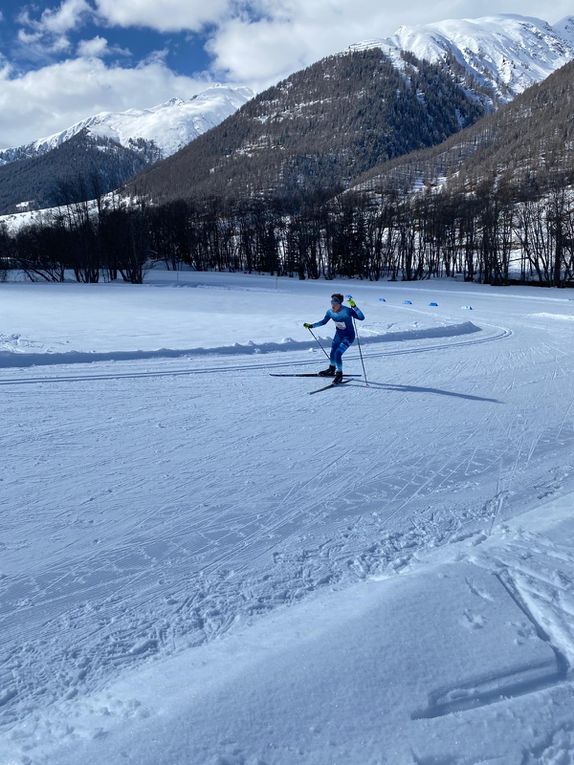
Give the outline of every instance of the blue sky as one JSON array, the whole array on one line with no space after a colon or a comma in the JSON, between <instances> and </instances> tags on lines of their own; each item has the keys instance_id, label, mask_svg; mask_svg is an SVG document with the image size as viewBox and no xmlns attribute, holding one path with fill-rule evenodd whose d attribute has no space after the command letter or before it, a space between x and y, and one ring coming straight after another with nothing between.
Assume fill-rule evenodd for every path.
<instances>
[{"instance_id":1,"label":"blue sky","mask_svg":"<svg viewBox=\"0 0 574 765\"><path fill-rule=\"evenodd\" d=\"M104 19L89 13L79 14L77 25L66 31L65 35L70 46L61 50L52 50L55 35L46 35L34 42L25 43L19 38L23 33L36 34L40 31L34 28L34 22L41 23L42 13L60 7L63 3L24 3L1 1L2 21L0 28L0 53L11 62L16 73L22 73L74 55L80 41L103 37L108 41L110 51L106 56L109 62L120 64L125 67L134 66L152 56L162 54L168 67L182 74L192 75L209 69L212 58L204 48L210 32L209 28L194 32L183 29L166 32L147 26L126 26L112 25ZM25 23L26 14L32 23Z\"/></svg>"},{"instance_id":2,"label":"blue sky","mask_svg":"<svg viewBox=\"0 0 574 765\"><path fill-rule=\"evenodd\" d=\"M572 13L571 0L554 0L551 6L544 0L433 0L411 0L407 5L390 0L60 0L44 3L27 3L16 0L0 0L0 148L17 145L57 132L96 112L149 107L175 96L188 98L214 82L247 85L257 91L326 55L342 50L355 41L392 34L398 26L425 23L449 18L474 17L504 12L538 16L552 22Z\"/></svg>"}]
</instances>

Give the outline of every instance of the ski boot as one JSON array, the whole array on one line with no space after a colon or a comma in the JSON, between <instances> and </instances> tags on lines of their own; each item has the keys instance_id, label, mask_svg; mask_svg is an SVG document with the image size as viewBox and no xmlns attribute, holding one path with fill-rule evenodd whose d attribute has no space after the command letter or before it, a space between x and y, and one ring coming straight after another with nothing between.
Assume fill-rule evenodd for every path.
<instances>
[{"instance_id":1,"label":"ski boot","mask_svg":"<svg viewBox=\"0 0 574 765\"><path fill-rule=\"evenodd\" d=\"M337 370L334 377L333 384L336 385L341 383L343 379L343 373L341 370Z\"/></svg>"},{"instance_id":2,"label":"ski boot","mask_svg":"<svg viewBox=\"0 0 574 765\"><path fill-rule=\"evenodd\" d=\"M329 368L318 372L319 377L320 376L327 377L334 377L335 375L335 366L333 365L329 365Z\"/></svg>"}]
</instances>

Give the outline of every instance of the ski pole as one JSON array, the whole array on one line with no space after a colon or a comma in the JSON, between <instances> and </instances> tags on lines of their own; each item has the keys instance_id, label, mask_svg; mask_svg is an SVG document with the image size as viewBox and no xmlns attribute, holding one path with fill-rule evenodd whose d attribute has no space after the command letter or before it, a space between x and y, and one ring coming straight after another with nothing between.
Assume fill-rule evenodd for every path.
<instances>
[{"instance_id":1,"label":"ski pole","mask_svg":"<svg viewBox=\"0 0 574 765\"><path fill-rule=\"evenodd\" d=\"M353 322L357 339L358 346L361 363L366 386L369 387L363 356L360 338L358 330L355 319L353 317Z\"/></svg>"},{"instance_id":2,"label":"ski pole","mask_svg":"<svg viewBox=\"0 0 574 765\"><path fill-rule=\"evenodd\" d=\"M318 338L314 333L311 328L308 328L309 331L318 344L325 355L330 361L330 357L327 353L325 349Z\"/></svg>"},{"instance_id":3,"label":"ski pole","mask_svg":"<svg viewBox=\"0 0 574 765\"><path fill-rule=\"evenodd\" d=\"M357 326L355 318L353 316L353 325L355 330L361 363L365 382L366 386L369 387L364 361L360 339L360 337ZM352 295L346 295L347 299L352 299Z\"/></svg>"}]
</instances>

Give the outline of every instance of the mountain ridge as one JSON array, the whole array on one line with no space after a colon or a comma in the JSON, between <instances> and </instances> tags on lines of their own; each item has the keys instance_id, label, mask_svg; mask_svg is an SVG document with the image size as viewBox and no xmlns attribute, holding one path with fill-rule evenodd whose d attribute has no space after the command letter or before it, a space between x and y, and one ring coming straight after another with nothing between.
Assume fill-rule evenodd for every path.
<instances>
[{"instance_id":1,"label":"mountain ridge","mask_svg":"<svg viewBox=\"0 0 574 765\"><path fill-rule=\"evenodd\" d=\"M48 208L53 206L90 200L113 190L157 159L157 150L149 144L139 145L134 141L134 148L127 148L104 136L93 136L86 128L48 152L0 166L0 212L4 214L13 212Z\"/></svg>"},{"instance_id":2,"label":"mountain ridge","mask_svg":"<svg viewBox=\"0 0 574 765\"><path fill-rule=\"evenodd\" d=\"M517 14L499 14L471 19L448 19L423 25L399 27L392 36L355 43L349 49L363 49L367 47L377 47L392 56L401 51L410 51L419 58L438 63L452 56L472 79L484 86L492 88L496 101L507 102L535 83L542 80L574 58L574 17L567 17L553 26L541 19Z\"/></svg>"},{"instance_id":3,"label":"mountain ridge","mask_svg":"<svg viewBox=\"0 0 574 765\"><path fill-rule=\"evenodd\" d=\"M50 151L84 130L88 130L94 137L110 138L125 148L137 150L136 145L141 139L155 146L163 158L169 156L210 128L215 126L253 96L249 88L235 88L222 85L214 85L189 99L173 98L146 109L131 109L120 112L101 112L84 119L63 130L24 145L0 150L0 166L13 161L31 158Z\"/></svg>"},{"instance_id":4,"label":"mountain ridge","mask_svg":"<svg viewBox=\"0 0 574 765\"><path fill-rule=\"evenodd\" d=\"M136 178L130 188L132 193L149 195L153 199L193 198L218 196L229 199L262 195L286 199L320 196L346 185L359 173L382 159L404 154L413 149L433 145L483 115L484 107L474 98L470 98L452 76L439 67L405 53L400 68L379 49L343 53L323 59L259 94L219 125L171 157L155 165Z\"/></svg>"},{"instance_id":5,"label":"mountain ridge","mask_svg":"<svg viewBox=\"0 0 574 765\"><path fill-rule=\"evenodd\" d=\"M248 89L218 85L187 100L173 98L150 109L93 115L65 130L21 147L0 151L0 167L13 166L14 174L2 173L5 185L17 184L21 193L4 194L5 211L37 207L39 197L49 204L51 196L39 187L36 177L14 163L49 154L78 134L85 137L71 146L77 153L77 167L86 169L90 177L103 140L110 153L109 140L117 145L118 166L141 171L136 183L157 198L168 199L206 196L247 197L287 190L287 196L336 193L382 162L439 142L514 98L528 86L544 79L563 62L574 59L574 17L569 15L553 26L540 19L514 14L503 14L471 19L453 19L412 27L401 26L390 38L362 42L312 65L252 98ZM335 87L332 78L361 80L361 87L344 82ZM47 163L40 163L47 187L52 187ZM56 164L62 156L70 166L71 151L53 155ZM106 188L110 178L119 176L106 170L102 175ZM393 87L382 86L383 71ZM352 66L349 56L364 56ZM32 181L29 189L22 183L25 177ZM288 92L295 82L297 95ZM144 162L134 161L139 152Z\"/></svg>"},{"instance_id":6,"label":"mountain ridge","mask_svg":"<svg viewBox=\"0 0 574 765\"><path fill-rule=\"evenodd\" d=\"M505 187L511 195L538 197L550 188L574 182L574 89L574 60L539 83L533 86L507 105L435 146L373 167L363 175L351 186L351 190L370 193L402 192L407 193L426 188L446 189L464 195L485 185L495 188Z\"/></svg>"}]
</instances>

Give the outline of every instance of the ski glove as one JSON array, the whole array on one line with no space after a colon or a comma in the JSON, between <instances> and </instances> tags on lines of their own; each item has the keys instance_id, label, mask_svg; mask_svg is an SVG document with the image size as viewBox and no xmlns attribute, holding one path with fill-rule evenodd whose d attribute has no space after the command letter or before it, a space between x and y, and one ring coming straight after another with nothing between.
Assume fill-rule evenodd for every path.
<instances>
[{"instance_id":1,"label":"ski glove","mask_svg":"<svg viewBox=\"0 0 574 765\"><path fill-rule=\"evenodd\" d=\"M304 323L303 326L307 329L311 329L313 325L310 323Z\"/></svg>"},{"instance_id":2,"label":"ski glove","mask_svg":"<svg viewBox=\"0 0 574 765\"><path fill-rule=\"evenodd\" d=\"M353 298L349 298L348 303L349 301L349 304L353 309L357 307L357 305Z\"/></svg>"}]
</instances>

